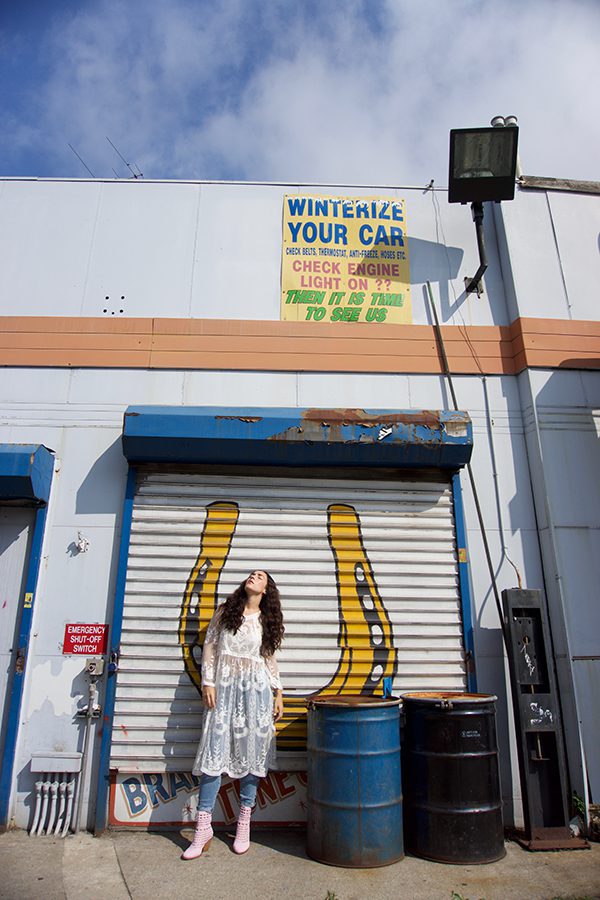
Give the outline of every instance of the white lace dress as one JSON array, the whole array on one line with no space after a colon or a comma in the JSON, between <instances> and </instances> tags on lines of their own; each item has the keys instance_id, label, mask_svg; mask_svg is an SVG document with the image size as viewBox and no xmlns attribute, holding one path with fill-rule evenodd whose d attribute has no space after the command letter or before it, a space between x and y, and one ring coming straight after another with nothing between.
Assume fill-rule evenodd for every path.
<instances>
[{"instance_id":1,"label":"white lace dress","mask_svg":"<svg viewBox=\"0 0 600 900\"><path fill-rule=\"evenodd\" d=\"M219 627L220 607L214 614L207 630L202 657L202 686L214 686L216 691L216 707L212 710L205 709L202 735L193 768L193 774L219 775L225 773L231 777L240 778L250 773L263 778L275 763L275 728L273 718L273 690L282 689L275 657L264 658L260 654L262 631L259 612L246 616L236 634Z\"/></svg>"}]
</instances>

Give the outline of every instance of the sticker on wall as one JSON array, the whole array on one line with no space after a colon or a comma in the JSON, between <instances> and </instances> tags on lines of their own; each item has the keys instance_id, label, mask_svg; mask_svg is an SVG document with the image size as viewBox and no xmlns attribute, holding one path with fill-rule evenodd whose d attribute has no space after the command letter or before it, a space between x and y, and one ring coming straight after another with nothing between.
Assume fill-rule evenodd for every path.
<instances>
[{"instance_id":1,"label":"sticker on wall","mask_svg":"<svg viewBox=\"0 0 600 900\"><path fill-rule=\"evenodd\" d=\"M281 279L281 319L295 321L354 322L370 323L375 326L387 323L408 323L412 322L408 245L406 233L405 200L393 198L284 195Z\"/></svg>"}]
</instances>

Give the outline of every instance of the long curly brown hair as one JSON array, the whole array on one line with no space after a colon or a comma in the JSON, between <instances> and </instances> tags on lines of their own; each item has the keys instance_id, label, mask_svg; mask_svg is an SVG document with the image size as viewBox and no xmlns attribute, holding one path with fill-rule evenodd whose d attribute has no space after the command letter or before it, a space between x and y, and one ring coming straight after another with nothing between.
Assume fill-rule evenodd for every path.
<instances>
[{"instance_id":1,"label":"long curly brown hair","mask_svg":"<svg viewBox=\"0 0 600 900\"><path fill-rule=\"evenodd\" d=\"M274 580L268 572L262 569L267 577L267 587L260 601L260 619L263 634L260 652L263 657L271 656L281 645L284 633L283 618L279 591ZM219 620L219 626L228 630L235 634L243 622L243 614L247 600L246 587L246 578L222 604Z\"/></svg>"}]
</instances>

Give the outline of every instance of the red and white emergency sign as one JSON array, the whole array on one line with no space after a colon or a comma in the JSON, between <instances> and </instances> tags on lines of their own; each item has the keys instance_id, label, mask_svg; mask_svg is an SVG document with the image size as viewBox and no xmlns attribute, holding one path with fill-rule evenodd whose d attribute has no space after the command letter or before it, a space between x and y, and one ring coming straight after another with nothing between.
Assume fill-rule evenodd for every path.
<instances>
[{"instance_id":1,"label":"red and white emergency sign","mask_svg":"<svg viewBox=\"0 0 600 900\"><path fill-rule=\"evenodd\" d=\"M96 623L73 623L66 624L63 645L63 654L71 654L97 656L105 654L107 650L108 634L108 625Z\"/></svg>"}]
</instances>

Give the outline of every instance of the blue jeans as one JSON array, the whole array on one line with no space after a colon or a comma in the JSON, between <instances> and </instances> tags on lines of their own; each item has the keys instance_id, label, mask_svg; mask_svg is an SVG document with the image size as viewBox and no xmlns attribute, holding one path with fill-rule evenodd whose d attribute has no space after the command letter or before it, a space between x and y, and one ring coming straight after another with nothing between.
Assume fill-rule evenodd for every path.
<instances>
[{"instance_id":1,"label":"blue jeans","mask_svg":"<svg viewBox=\"0 0 600 900\"><path fill-rule=\"evenodd\" d=\"M212 813L221 783L221 775L213 776L202 773L200 777L199 797L197 807L198 811L208 812ZM249 774L240 779L240 806L254 807L256 799L257 789L260 778L252 774Z\"/></svg>"}]
</instances>

